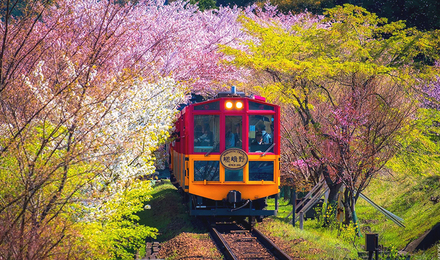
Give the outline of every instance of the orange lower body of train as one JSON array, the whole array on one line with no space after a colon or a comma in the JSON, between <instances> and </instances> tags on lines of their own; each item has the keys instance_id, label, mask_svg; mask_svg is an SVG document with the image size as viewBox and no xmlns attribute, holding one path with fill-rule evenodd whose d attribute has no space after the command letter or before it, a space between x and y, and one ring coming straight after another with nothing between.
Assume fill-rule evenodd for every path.
<instances>
[{"instance_id":1,"label":"orange lower body of train","mask_svg":"<svg viewBox=\"0 0 440 260\"><path fill-rule=\"evenodd\" d=\"M265 210L267 197L278 194L280 181L279 155L272 155L248 154L248 161L241 170L230 170L224 167L221 162L220 155L208 155L200 154L184 155L172 150L171 154L172 182L188 195L191 215L208 216L265 216L276 215L277 211L277 196L275 196L276 201L274 210Z\"/></svg>"}]
</instances>

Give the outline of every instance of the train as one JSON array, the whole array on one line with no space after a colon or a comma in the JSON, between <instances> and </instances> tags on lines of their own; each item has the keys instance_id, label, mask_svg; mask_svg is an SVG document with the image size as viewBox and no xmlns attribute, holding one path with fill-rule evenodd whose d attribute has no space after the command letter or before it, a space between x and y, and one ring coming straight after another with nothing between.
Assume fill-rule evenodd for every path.
<instances>
[{"instance_id":1,"label":"train","mask_svg":"<svg viewBox=\"0 0 440 260\"><path fill-rule=\"evenodd\" d=\"M231 87L231 91L218 93L214 98L204 101L187 104L180 112L175 123L172 141L169 148L171 181L184 193L188 203L190 216L228 216L261 218L277 214L278 208L278 197L280 182L280 107L266 102L265 98L258 96L246 96L244 92L237 92L235 87ZM275 196L275 207L267 210L266 197Z\"/></svg>"}]
</instances>

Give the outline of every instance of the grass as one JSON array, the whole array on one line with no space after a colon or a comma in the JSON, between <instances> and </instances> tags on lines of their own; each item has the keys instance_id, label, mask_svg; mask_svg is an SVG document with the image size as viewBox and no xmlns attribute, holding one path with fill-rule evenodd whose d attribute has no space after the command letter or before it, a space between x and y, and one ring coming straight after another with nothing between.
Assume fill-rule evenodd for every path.
<instances>
[{"instance_id":1,"label":"grass","mask_svg":"<svg viewBox=\"0 0 440 260\"><path fill-rule=\"evenodd\" d=\"M271 219L257 225L258 228L262 230L276 241L278 237L283 242L279 242L276 244L285 244L285 246L280 246L286 251L296 256L301 259L353 259L357 257L357 253L354 247L348 242L334 236L328 232L324 232L314 229L307 229L301 230L297 227L294 227L290 224L278 219Z\"/></svg>"},{"instance_id":2,"label":"grass","mask_svg":"<svg viewBox=\"0 0 440 260\"><path fill-rule=\"evenodd\" d=\"M155 185L151 194L153 198L146 204L150 205L151 209L145 210L139 214L140 219L139 223L145 225L157 228L159 230L159 234L156 239L156 241L161 242L169 240L174 237L183 232L188 232L199 233L203 231L201 225L194 225L194 219L190 217L187 207L183 202L182 196L178 193L176 188L168 181L164 180Z\"/></svg>"},{"instance_id":3,"label":"grass","mask_svg":"<svg viewBox=\"0 0 440 260\"><path fill-rule=\"evenodd\" d=\"M440 176L432 177L393 175L395 176L386 175L374 180L364 194L376 203L404 219L406 228L401 228L386 218L370 205L361 199L359 199L356 209L359 218L362 237L356 238L352 227L341 229L336 222L331 228L323 228L321 222L317 219L313 220L309 219L304 222L304 230L300 230L298 226L294 227L284 219L292 211L292 206L282 199L279 200L278 215L264 220L262 223L258 223L257 227L274 240L284 250L301 259L357 259L358 252L363 252L363 246L365 242L365 233L373 232L379 234L379 244L388 248L403 249L407 243L415 239L440 221L440 203L435 204L429 199L440 195ZM148 203L152 209L144 210L140 215L142 224L158 228L159 234L156 241L162 242L170 240L182 233L187 232L196 239L205 240L207 235L203 227L195 225L194 218L190 217L187 209L180 195L168 180L154 187L151 199ZM440 243L423 252L419 252L412 256L411 259L439 259ZM268 199L269 208L274 208L274 199Z\"/></svg>"},{"instance_id":4,"label":"grass","mask_svg":"<svg viewBox=\"0 0 440 260\"><path fill-rule=\"evenodd\" d=\"M305 259L341 259L345 257L356 258L358 252L364 252L365 233L379 233L379 244L388 249L397 251L404 249L407 244L421 236L424 232L432 228L436 223L440 222L440 203L434 203L430 198L440 196L440 176L410 176L394 174L395 175L384 175L372 181L367 190L363 193L379 205L404 219L405 228L401 228L391 221L362 199L357 202L356 210L362 235L359 239L350 234L354 228L341 229L336 222L331 229L323 228L319 220L305 220L303 231L286 223L285 218L292 210L292 206L282 199L279 200L279 215L272 218L275 224L267 224L271 233L291 243L299 238L306 239L302 246L311 248L316 247L325 251L316 257L306 253L301 256ZM424 252L417 252L411 256L411 259L440 259L440 242ZM272 208L275 201L272 198L269 203ZM344 253L336 252L343 248ZM297 246L293 243L293 247Z\"/></svg>"},{"instance_id":5,"label":"grass","mask_svg":"<svg viewBox=\"0 0 440 260\"><path fill-rule=\"evenodd\" d=\"M175 259L194 259L201 255L205 259L221 259L221 255L210 238L208 232L202 222L198 219L189 215L189 210L183 200L183 196L177 190L168 180L162 180L153 186L152 199L147 203L151 208L145 210L139 214L141 224L157 228L160 232L154 241L161 242L161 249L158 258ZM141 249L138 254L141 258L146 255L145 249Z\"/></svg>"},{"instance_id":6,"label":"grass","mask_svg":"<svg viewBox=\"0 0 440 260\"><path fill-rule=\"evenodd\" d=\"M440 203L435 203L431 201L431 197L440 196L440 176L409 176L402 174L382 175L372 182L364 194L369 197L377 204L385 208L395 214L404 219L405 228L400 227L388 220L363 200L358 201L357 208L357 212L362 226L367 227L373 232L379 234L379 243L387 247L393 246L402 249L410 242L416 239L440 221ZM436 259L434 258L428 258L437 254L437 248L435 246L425 252L416 253L412 259ZM437 256L440 257L440 251Z\"/></svg>"},{"instance_id":7,"label":"grass","mask_svg":"<svg viewBox=\"0 0 440 260\"><path fill-rule=\"evenodd\" d=\"M317 219L304 221L304 229L300 230L298 222L294 228L285 218L292 210L292 205L288 205L288 202L280 198L279 205L278 215L270 218L270 219L258 224L257 227L269 234L275 240L279 239L281 244L286 244L286 248L283 249L288 252L292 252L301 259L357 259L357 254L356 243L353 244L354 235L347 234L354 234L354 230L350 231L345 229L331 228L332 229L322 228L322 223ZM269 199L268 202L269 207L274 207L274 199ZM290 215L289 220L292 218Z\"/></svg>"}]
</instances>

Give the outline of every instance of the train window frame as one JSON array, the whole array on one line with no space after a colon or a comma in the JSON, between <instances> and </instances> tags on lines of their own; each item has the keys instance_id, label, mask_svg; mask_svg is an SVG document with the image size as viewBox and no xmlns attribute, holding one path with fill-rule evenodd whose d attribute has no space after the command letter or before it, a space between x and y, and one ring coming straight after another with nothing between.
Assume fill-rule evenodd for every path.
<instances>
[{"instance_id":1,"label":"train window frame","mask_svg":"<svg viewBox=\"0 0 440 260\"><path fill-rule=\"evenodd\" d=\"M248 179L249 183L261 182L262 181L269 183L275 182L276 163L276 161L274 160L250 160L248 163ZM251 180L251 164L256 163L263 163L261 162L272 163L272 178L271 180L263 179L257 179Z\"/></svg>"},{"instance_id":2,"label":"train window frame","mask_svg":"<svg viewBox=\"0 0 440 260\"><path fill-rule=\"evenodd\" d=\"M247 133L247 153L252 154L260 154L264 153L271 154L275 154L277 150L276 146L279 145L276 141L280 138L277 135L277 127L279 127L276 119L277 117L275 111L268 113L268 111L256 110L258 111L252 111L252 113L247 113L247 128L248 126ZM250 125L252 120L251 117L257 117L255 116L270 117L269 120L273 126L270 133L268 131L269 137L270 135L271 142L267 144L261 144L256 147L261 146L262 149L260 150L251 151L251 149L253 142L257 140L257 135L256 137L257 130L257 126L263 124L258 121L258 123L254 125ZM265 127L270 127L270 123L268 126L265 124L263 119L262 121ZM267 152L265 151L270 148Z\"/></svg>"},{"instance_id":3,"label":"train window frame","mask_svg":"<svg viewBox=\"0 0 440 260\"><path fill-rule=\"evenodd\" d=\"M193 113L192 119L192 124L191 133L192 139L190 142L192 149L193 154L205 154L209 153L218 154L220 150L221 136L221 121L222 115L219 113ZM195 122L197 117L210 117L210 116L214 118L213 122L214 126L210 126L210 130L212 134L212 145L205 146L201 145L196 145L197 142L201 141L200 139L202 136L195 136L195 130L197 126ZM202 145L203 140L200 142ZM197 120L202 120L201 118ZM202 126L203 129L203 123Z\"/></svg>"},{"instance_id":4,"label":"train window frame","mask_svg":"<svg viewBox=\"0 0 440 260\"><path fill-rule=\"evenodd\" d=\"M223 120L223 124L222 122L223 127L221 127L221 136L225 138L224 139L221 143L220 151L222 151L226 150L230 148L238 148L244 150L243 148L244 144L244 132L243 125L244 127L246 122L245 119L245 115L242 114L244 113L224 113L222 116ZM227 129L231 130L232 133L235 133L236 128L232 125L231 124L231 129L229 129L226 122L228 117L230 118L232 117L236 117L235 120L237 120L237 118L241 118L239 119L241 126L241 131L239 139L239 143L242 145L238 147L234 145L227 148L226 145L227 140L226 142L228 132ZM233 123L234 125L237 123Z\"/></svg>"},{"instance_id":5,"label":"train window frame","mask_svg":"<svg viewBox=\"0 0 440 260\"><path fill-rule=\"evenodd\" d=\"M190 178L192 182L197 183L202 183L205 181L212 183L220 183L222 174L221 165L219 160L216 160L211 158L210 160L204 160L196 159L192 160L193 176ZM218 164L218 168L217 166L218 171L217 180L208 180L206 179L196 180L196 163L200 163L198 162L213 162Z\"/></svg>"},{"instance_id":6,"label":"train window frame","mask_svg":"<svg viewBox=\"0 0 440 260\"><path fill-rule=\"evenodd\" d=\"M219 112L221 109L221 104L220 100L213 100L215 101L210 101L199 103L193 105L193 111L202 112L200 111L207 112L211 111L214 112Z\"/></svg>"},{"instance_id":7,"label":"train window frame","mask_svg":"<svg viewBox=\"0 0 440 260\"><path fill-rule=\"evenodd\" d=\"M248 110L251 111L271 111L275 112L275 105L272 105L265 102L258 102L255 100L248 100ZM258 105L258 109L253 107L257 105Z\"/></svg>"},{"instance_id":8,"label":"train window frame","mask_svg":"<svg viewBox=\"0 0 440 260\"><path fill-rule=\"evenodd\" d=\"M246 177L245 172L245 168L243 168L235 170L227 169L225 167L221 167L223 168L223 171L224 183L229 183L227 184L234 183L244 183L246 182L245 177ZM241 179L235 180L237 179L228 180L227 177L227 171L232 173L232 172L236 171L237 172L241 172Z\"/></svg>"}]
</instances>

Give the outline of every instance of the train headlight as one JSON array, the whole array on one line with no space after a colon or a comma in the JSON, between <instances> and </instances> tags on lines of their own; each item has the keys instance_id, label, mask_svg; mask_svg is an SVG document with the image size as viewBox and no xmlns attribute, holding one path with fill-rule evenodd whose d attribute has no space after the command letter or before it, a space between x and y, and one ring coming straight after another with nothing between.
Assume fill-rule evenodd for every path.
<instances>
[{"instance_id":1,"label":"train headlight","mask_svg":"<svg viewBox=\"0 0 440 260\"><path fill-rule=\"evenodd\" d=\"M236 108L238 109L242 109L243 107L243 103L239 101L236 103Z\"/></svg>"},{"instance_id":2,"label":"train headlight","mask_svg":"<svg viewBox=\"0 0 440 260\"><path fill-rule=\"evenodd\" d=\"M231 101L227 101L225 105L227 109L231 109L233 107L233 103Z\"/></svg>"}]
</instances>

